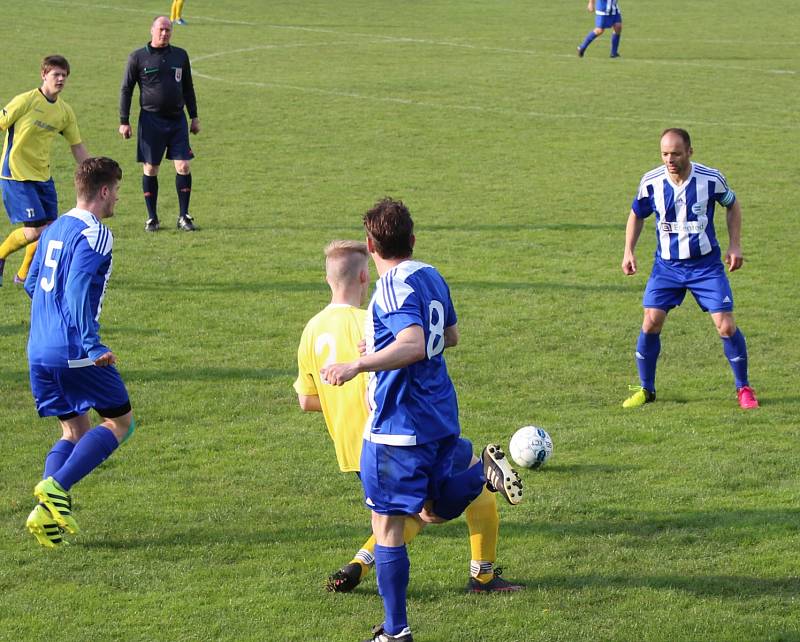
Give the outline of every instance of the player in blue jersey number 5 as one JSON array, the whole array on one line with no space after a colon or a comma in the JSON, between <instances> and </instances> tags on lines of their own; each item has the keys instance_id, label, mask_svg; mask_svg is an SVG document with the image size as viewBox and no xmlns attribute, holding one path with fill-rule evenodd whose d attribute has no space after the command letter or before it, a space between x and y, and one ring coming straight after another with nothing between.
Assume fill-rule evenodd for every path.
<instances>
[{"instance_id":1,"label":"player in blue jersey number 5","mask_svg":"<svg viewBox=\"0 0 800 642\"><path fill-rule=\"evenodd\" d=\"M76 534L78 527L72 513L71 487L97 467L132 433L134 425L128 393L116 367L116 355L100 341L98 321L112 266L112 233L101 221L113 216L122 174L120 166L112 158L87 158L78 167L75 174L77 205L47 228L42 236L24 287L32 299L28 352L31 388L39 416L58 418L63 433L45 458L43 478L33 490L38 503L27 520L27 527L42 546L53 547L61 543L63 531ZM93 427L88 413L93 408L100 417L100 424Z\"/></svg>"},{"instance_id":2,"label":"player in blue jersey number 5","mask_svg":"<svg viewBox=\"0 0 800 642\"><path fill-rule=\"evenodd\" d=\"M660 146L663 165L645 174L642 179L628 218L622 269L625 274L632 275L638 271L634 250L646 218L655 213L657 241L655 260L643 297L644 318L635 353L641 384L623 404L625 408L637 407L656 400L655 384L656 364L660 351L660 334L669 311L682 303L687 290L691 292L701 309L710 313L723 343L723 349L733 371L739 404L744 409L758 408L758 404L748 379L747 349L744 336L734 321L732 291L727 277L714 227L714 210L717 203L725 208L729 242L723 261L731 272L743 267L743 258L740 245L741 209L735 194L719 171L691 161L692 150L689 132L678 128L669 128L662 133Z\"/></svg>"}]
</instances>

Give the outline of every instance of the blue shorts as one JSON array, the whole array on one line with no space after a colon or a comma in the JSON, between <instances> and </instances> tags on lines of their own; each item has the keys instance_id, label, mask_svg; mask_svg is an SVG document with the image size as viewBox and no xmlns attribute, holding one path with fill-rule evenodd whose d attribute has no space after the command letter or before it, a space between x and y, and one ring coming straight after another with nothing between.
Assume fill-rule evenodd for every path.
<instances>
[{"instance_id":1,"label":"blue shorts","mask_svg":"<svg viewBox=\"0 0 800 642\"><path fill-rule=\"evenodd\" d=\"M189 142L189 131L186 117L182 115L175 118L168 118L146 111L141 111L139 117L137 143L137 161L160 166L166 150L166 158L170 160L190 160L194 158Z\"/></svg>"},{"instance_id":2,"label":"blue shorts","mask_svg":"<svg viewBox=\"0 0 800 642\"><path fill-rule=\"evenodd\" d=\"M30 181L0 180L4 205L11 222L35 226L55 221L58 215L58 205L56 191L52 177L46 181Z\"/></svg>"},{"instance_id":3,"label":"blue shorts","mask_svg":"<svg viewBox=\"0 0 800 642\"><path fill-rule=\"evenodd\" d=\"M706 312L725 312L733 310L733 294L722 262L716 259L705 265L685 266L666 262L657 257L643 296L643 307L668 311L682 303L687 290L691 292L701 309Z\"/></svg>"},{"instance_id":4,"label":"blue shorts","mask_svg":"<svg viewBox=\"0 0 800 642\"><path fill-rule=\"evenodd\" d=\"M622 14L621 13L614 15L595 15L595 27L605 29L613 27L616 24L622 24Z\"/></svg>"},{"instance_id":5,"label":"blue shorts","mask_svg":"<svg viewBox=\"0 0 800 642\"><path fill-rule=\"evenodd\" d=\"M114 366L91 366L79 368L53 367L38 365L30 365L30 384L39 417L57 416L63 418L85 414L93 407L103 418L114 418L126 414L131 408L127 391L120 375Z\"/></svg>"},{"instance_id":6,"label":"blue shorts","mask_svg":"<svg viewBox=\"0 0 800 642\"><path fill-rule=\"evenodd\" d=\"M439 487L452 475L454 455L459 441L457 436L452 435L443 439L416 446L394 446L364 441L360 464L366 506L378 514L393 515L416 514L421 511L425 502L439 498Z\"/></svg>"}]
</instances>

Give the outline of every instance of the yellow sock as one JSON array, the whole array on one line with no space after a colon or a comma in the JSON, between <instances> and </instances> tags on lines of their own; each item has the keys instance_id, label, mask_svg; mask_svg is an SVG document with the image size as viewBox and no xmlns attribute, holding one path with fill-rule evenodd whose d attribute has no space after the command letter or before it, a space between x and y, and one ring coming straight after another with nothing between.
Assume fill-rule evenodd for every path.
<instances>
[{"instance_id":1,"label":"yellow sock","mask_svg":"<svg viewBox=\"0 0 800 642\"><path fill-rule=\"evenodd\" d=\"M496 554L499 531L499 517L494 494L484 487L480 495L465 509L465 515L470 535L471 561L470 568L472 576L482 583L490 581L493 577L493 566L496 559Z\"/></svg>"},{"instance_id":2,"label":"yellow sock","mask_svg":"<svg viewBox=\"0 0 800 642\"><path fill-rule=\"evenodd\" d=\"M24 258L22 263L17 273L17 277L23 282L26 278L36 250L38 246L38 241L35 241L28 244L26 247Z\"/></svg>"},{"instance_id":3,"label":"yellow sock","mask_svg":"<svg viewBox=\"0 0 800 642\"><path fill-rule=\"evenodd\" d=\"M5 259L9 255L25 246L29 243L28 239L24 236L24 229L21 227L12 231L0 246L0 259Z\"/></svg>"},{"instance_id":4,"label":"yellow sock","mask_svg":"<svg viewBox=\"0 0 800 642\"><path fill-rule=\"evenodd\" d=\"M363 544L350 563L358 563L361 567L361 580L374 562L374 551L376 543L375 535L371 535ZM407 544L413 540L419 533L422 529L423 525L419 519L410 516L405 519L404 526L404 543Z\"/></svg>"},{"instance_id":5,"label":"yellow sock","mask_svg":"<svg viewBox=\"0 0 800 642\"><path fill-rule=\"evenodd\" d=\"M173 22L181 18L182 11L184 0L173 0L171 10L170 18Z\"/></svg>"}]
</instances>

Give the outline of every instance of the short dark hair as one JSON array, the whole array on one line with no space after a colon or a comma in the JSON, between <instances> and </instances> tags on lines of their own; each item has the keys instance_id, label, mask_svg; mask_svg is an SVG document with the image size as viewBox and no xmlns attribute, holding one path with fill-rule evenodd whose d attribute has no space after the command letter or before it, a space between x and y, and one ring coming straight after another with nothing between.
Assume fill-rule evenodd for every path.
<instances>
[{"instance_id":1,"label":"short dark hair","mask_svg":"<svg viewBox=\"0 0 800 642\"><path fill-rule=\"evenodd\" d=\"M79 200L89 201L95 197L103 186L109 186L122 179L122 169L116 161L107 157L92 157L84 160L77 166L74 177L76 191Z\"/></svg>"},{"instance_id":2,"label":"short dark hair","mask_svg":"<svg viewBox=\"0 0 800 642\"><path fill-rule=\"evenodd\" d=\"M402 201L396 201L388 197L386 197L376 203L363 217L363 222L368 236L372 241L378 255L385 259L407 258L411 256L413 251L413 235L414 225L409 210Z\"/></svg>"},{"instance_id":3,"label":"short dark hair","mask_svg":"<svg viewBox=\"0 0 800 642\"><path fill-rule=\"evenodd\" d=\"M66 58L60 55L51 55L44 57L41 63L41 72L46 75L52 68L60 68L65 69L68 76L70 73L70 66Z\"/></svg>"},{"instance_id":4,"label":"short dark hair","mask_svg":"<svg viewBox=\"0 0 800 642\"><path fill-rule=\"evenodd\" d=\"M687 130L680 128L667 128L662 132L661 136L662 140L664 136L668 134L674 134L678 136L682 139L684 143L687 148L691 147L691 139L689 134Z\"/></svg>"}]
</instances>

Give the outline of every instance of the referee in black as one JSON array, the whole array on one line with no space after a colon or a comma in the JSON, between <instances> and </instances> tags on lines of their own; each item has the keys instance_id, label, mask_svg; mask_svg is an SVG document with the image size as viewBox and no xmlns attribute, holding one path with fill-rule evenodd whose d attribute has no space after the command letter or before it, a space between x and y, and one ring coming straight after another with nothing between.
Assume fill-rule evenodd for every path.
<instances>
[{"instance_id":1,"label":"referee in black","mask_svg":"<svg viewBox=\"0 0 800 642\"><path fill-rule=\"evenodd\" d=\"M166 158L173 161L176 169L176 187L179 206L178 229L191 232L196 229L189 208L192 181L190 161L194 156L189 143L189 132L198 135L200 128L188 54L185 50L169 45L172 32L172 23L167 16L157 16L150 27L151 40L148 44L130 54L120 90L120 120L119 133L126 139L131 137L130 111L134 86L138 84L140 92L140 109L137 137L137 161L143 163L143 191L148 214L145 231L156 232L160 226L157 209L159 167L166 151ZM191 120L187 127L185 108Z\"/></svg>"}]
</instances>

